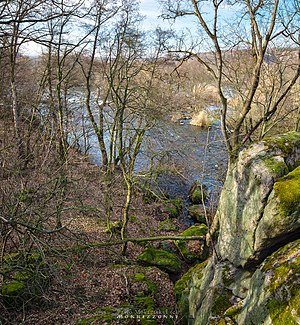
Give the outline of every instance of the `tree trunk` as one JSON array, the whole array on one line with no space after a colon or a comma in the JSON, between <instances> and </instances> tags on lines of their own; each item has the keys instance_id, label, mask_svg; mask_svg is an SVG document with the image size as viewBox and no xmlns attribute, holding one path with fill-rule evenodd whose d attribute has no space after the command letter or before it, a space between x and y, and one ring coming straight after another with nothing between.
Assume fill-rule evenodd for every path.
<instances>
[{"instance_id":1,"label":"tree trunk","mask_svg":"<svg viewBox=\"0 0 300 325\"><path fill-rule=\"evenodd\" d=\"M23 143L21 135L20 118L20 113L17 101L17 93L14 78L12 78L11 83L12 104L12 109L14 125L15 139L17 147L18 153L18 157L20 161L20 165L22 166L24 162L24 152Z\"/></svg>"},{"instance_id":2,"label":"tree trunk","mask_svg":"<svg viewBox=\"0 0 300 325\"><path fill-rule=\"evenodd\" d=\"M129 219L129 210L131 202L132 196L133 185L131 180L130 179L126 179L127 191L127 195L125 204L124 208L123 217L123 222L121 232L121 238L123 241L126 237L127 231L127 226ZM124 255L126 254L127 246L127 242L125 242L122 247L122 255Z\"/></svg>"}]
</instances>

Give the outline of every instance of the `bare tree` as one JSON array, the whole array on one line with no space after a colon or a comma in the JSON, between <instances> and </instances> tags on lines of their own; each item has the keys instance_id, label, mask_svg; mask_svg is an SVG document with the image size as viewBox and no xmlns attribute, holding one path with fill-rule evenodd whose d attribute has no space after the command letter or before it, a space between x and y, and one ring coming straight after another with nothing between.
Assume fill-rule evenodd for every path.
<instances>
[{"instance_id":1,"label":"bare tree","mask_svg":"<svg viewBox=\"0 0 300 325\"><path fill-rule=\"evenodd\" d=\"M102 27L104 30L104 25L113 17L117 14L120 9L120 6L110 5L108 0L101 1L96 0L92 5L92 9L89 15L89 21L94 23L88 27L91 31L90 40L87 42L86 47L85 55L82 57L83 61L79 60L80 65L86 81L86 97L85 102L88 115L92 125L93 130L97 138L101 153L103 170L106 171L108 163L108 156L104 140L104 135L105 131L104 126L104 108L107 104L108 94L109 96L109 90L103 91L99 84L97 87L98 124L95 114L95 110L92 106L91 99L93 88L92 82L94 77L95 63L101 41ZM99 70L98 73L101 79L101 73Z\"/></svg>"},{"instance_id":2,"label":"bare tree","mask_svg":"<svg viewBox=\"0 0 300 325\"><path fill-rule=\"evenodd\" d=\"M35 34L34 28L40 16L38 8L41 4L41 1L27 1L18 1L14 2L8 1L3 1L3 4L0 15L1 19L0 28L0 35L3 47L7 49L9 60L9 75L11 106L14 123L15 139L18 149L19 158L24 164L25 152L20 122L20 116L21 110L18 95L17 78L18 58L20 54L20 50L23 45L34 38Z\"/></svg>"},{"instance_id":3,"label":"bare tree","mask_svg":"<svg viewBox=\"0 0 300 325\"><path fill-rule=\"evenodd\" d=\"M273 118L298 80L300 73L299 46L295 47L295 37L299 32L299 25L293 25L299 13L299 6L292 2L279 0L271 1L252 1L248 0L236 1L215 0L210 2L191 1L164 1L165 11L163 17L169 19L178 19L183 16L195 17L201 30L201 46L206 48L206 52L198 52L199 44L190 44L181 42L180 45L185 44L186 48L180 47L174 50L184 55L183 61L193 56L211 73L215 80L221 105L221 124L229 156L231 162L235 161L240 148L257 133L265 134L264 130L258 131L261 127L265 128L267 122ZM272 63L268 60L271 52L280 57L282 53L280 46L282 40L292 48L293 61L283 62L291 67L272 71L277 74L276 89L270 91L268 95L264 98L260 95L267 80L266 72ZM232 119L232 112L229 102L230 97L227 92L233 88L240 93L239 108L237 114ZM240 57L244 56L247 69L244 73L247 82L241 83L242 76L237 69L232 70L232 65L241 63L238 57L238 62L234 61L237 57L237 52ZM256 102L260 102L261 100L265 102L258 118L250 120ZM230 18L230 23L226 23L224 9L227 5L236 16ZM236 24L232 27L234 19Z\"/></svg>"}]
</instances>

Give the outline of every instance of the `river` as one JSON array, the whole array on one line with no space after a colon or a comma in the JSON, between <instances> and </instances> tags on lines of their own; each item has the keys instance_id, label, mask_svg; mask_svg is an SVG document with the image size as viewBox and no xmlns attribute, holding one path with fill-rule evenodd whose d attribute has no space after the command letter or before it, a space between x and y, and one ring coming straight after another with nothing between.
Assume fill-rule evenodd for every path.
<instances>
[{"instance_id":1,"label":"river","mask_svg":"<svg viewBox=\"0 0 300 325\"><path fill-rule=\"evenodd\" d=\"M152 186L164 193L166 193L172 198L182 198L186 207L190 204L187 198L189 190L196 179L207 187L211 204L216 204L222 187L227 167L227 155L225 146L220 128L220 123L217 121L207 128L201 128L190 124L190 119L183 119L177 122L172 122L171 119L162 119L157 121L155 126L146 132L140 152L138 155L135 166L135 174L143 179L148 172L151 160L154 162L153 176L156 176L152 182ZM93 131L90 130L88 138L88 153L95 164L101 165L101 155L96 137ZM83 124L90 125L87 116L83 112L80 119L77 112L76 125ZM77 96L72 95L70 102L77 105L79 101L80 92ZM77 131L77 138L80 138L79 144L82 150L84 145L83 138L78 137ZM185 208L182 217L186 221L187 215ZM84 116L85 122L81 121ZM88 125L85 130L90 129ZM106 136L108 141L108 133Z\"/></svg>"}]
</instances>

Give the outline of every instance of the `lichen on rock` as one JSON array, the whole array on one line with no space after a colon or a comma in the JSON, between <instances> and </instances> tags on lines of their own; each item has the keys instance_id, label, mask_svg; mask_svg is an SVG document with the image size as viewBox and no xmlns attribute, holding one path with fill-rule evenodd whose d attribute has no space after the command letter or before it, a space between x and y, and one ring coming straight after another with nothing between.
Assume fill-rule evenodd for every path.
<instances>
[{"instance_id":1,"label":"lichen on rock","mask_svg":"<svg viewBox=\"0 0 300 325\"><path fill-rule=\"evenodd\" d=\"M252 278L249 291L244 303L242 310L237 319L238 324L266 324L283 325L288 324L295 325L299 324L300 314L300 291L299 287L300 271L300 239L284 246L267 258L260 268L256 270Z\"/></svg>"},{"instance_id":2,"label":"lichen on rock","mask_svg":"<svg viewBox=\"0 0 300 325\"><path fill-rule=\"evenodd\" d=\"M175 296L178 313L182 324L188 324L189 306L189 300L190 286L193 279L200 282L203 275L203 271L206 266L208 261L205 261L196 265L188 270L175 284Z\"/></svg>"},{"instance_id":3,"label":"lichen on rock","mask_svg":"<svg viewBox=\"0 0 300 325\"><path fill-rule=\"evenodd\" d=\"M217 214L220 226L219 243L219 254L223 259L227 259L237 266L242 266L259 263L277 244L284 236L299 230L299 188L298 167L293 172L291 168L300 163L300 133L293 132L267 139L252 145L240 153L237 161L229 167L225 183L220 198ZM278 222L279 212L285 209L285 219ZM286 189L291 185L292 193ZM280 208L278 202L282 203ZM291 172L286 175L290 169Z\"/></svg>"},{"instance_id":4,"label":"lichen on rock","mask_svg":"<svg viewBox=\"0 0 300 325\"><path fill-rule=\"evenodd\" d=\"M258 324L271 325L293 325L300 324L300 242L299 238L300 234L300 133L291 132L286 134L273 137L252 145L240 152L238 159L229 166L225 183L223 187L215 220L219 222L219 235L215 253L208 261L206 267L201 270L201 280L199 281L192 275L189 281L189 324L205 325L222 324L254 325ZM183 289L182 293L187 294L187 289Z\"/></svg>"}]
</instances>

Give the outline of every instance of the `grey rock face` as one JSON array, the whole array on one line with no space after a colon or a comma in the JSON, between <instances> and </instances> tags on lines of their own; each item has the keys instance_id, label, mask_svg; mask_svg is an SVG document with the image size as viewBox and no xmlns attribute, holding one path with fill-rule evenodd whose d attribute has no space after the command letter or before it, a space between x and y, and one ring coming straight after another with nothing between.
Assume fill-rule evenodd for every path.
<instances>
[{"instance_id":1,"label":"grey rock face","mask_svg":"<svg viewBox=\"0 0 300 325\"><path fill-rule=\"evenodd\" d=\"M228 324L248 325L261 324L267 325L276 324L300 324L300 293L299 289L300 281L300 239L300 204L300 133L291 132L252 145L241 152L236 162L229 167L226 180L222 191L216 217L219 219L219 234L217 246L218 260L215 255L209 259L205 268L201 269L201 276L194 274L189 282L189 325Z\"/></svg>"},{"instance_id":2,"label":"grey rock face","mask_svg":"<svg viewBox=\"0 0 300 325\"><path fill-rule=\"evenodd\" d=\"M266 259L262 265L255 272L251 280L250 288L241 310L236 319L238 324L243 324L247 325L256 324L299 324L300 316L300 296L299 292L300 276L300 239L283 247Z\"/></svg>"},{"instance_id":3,"label":"grey rock face","mask_svg":"<svg viewBox=\"0 0 300 325\"><path fill-rule=\"evenodd\" d=\"M221 259L228 260L238 267L258 262L265 257L266 252L288 235L300 231L299 216L299 202L297 196L294 197L295 210L289 215L282 214L280 208L281 203L273 188L276 181L292 170L295 164L300 161L300 134L293 132L252 145L241 152L236 163L229 167L227 177L221 195L217 213L219 219L220 231L218 242L218 247Z\"/></svg>"}]
</instances>

